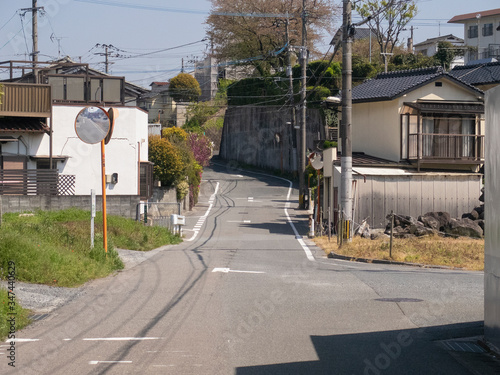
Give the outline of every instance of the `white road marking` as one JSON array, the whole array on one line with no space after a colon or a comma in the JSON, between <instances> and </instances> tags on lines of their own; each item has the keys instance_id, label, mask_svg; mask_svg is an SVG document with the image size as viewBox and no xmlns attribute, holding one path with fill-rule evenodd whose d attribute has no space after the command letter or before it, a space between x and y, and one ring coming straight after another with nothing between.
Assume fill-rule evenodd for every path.
<instances>
[{"instance_id":1,"label":"white road marking","mask_svg":"<svg viewBox=\"0 0 500 375\"><path fill-rule=\"evenodd\" d=\"M250 173L271 177L285 181L289 183L289 187L286 199L286 204L284 210L285 214L287 218L287 221L291 226L296 238L303 249L309 261L316 261L311 251L307 245L302 239L302 236L298 232L295 226L292 221L288 212L288 209L290 205L290 197L292 190L293 185L291 181L284 178L279 177L257 172L252 172Z\"/></svg>"},{"instance_id":2,"label":"white road marking","mask_svg":"<svg viewBox=\"0 0 500 375\"><path fill-rule=\"evenodd\" d=\"M251 223L251 220L242 220L244 221L238 220L240 221L226 221L229 223Z\"/></svg>"},{"instance_id":3,"label":"white road marking","mask_svg":"<svg viewBox=\"0 0 500 375\"><path fill-rule=\"evenodd\" d=\"M212 272L230 273L239 273L258 274L263 274L266 272L256 271L248 271L236 270L232 270L228 268L214 268Z\"/></svg>"},{"instance_id":4,"label":"white road marking","mask_svg":"<svg viewBox=\"0 0 500 375\"><path fill-rule=\"evenodd\" d=\"M8 343L13 342L19 343L22 342L34 342L41 341L38 339L24 339L16 338L14 339L9 339L4 342Z\"/></svg>"},{"instance_id":5,"label":"white road marking","mask_svg":"<svg viewBox=\"0 0 500 375\"><path fill-rule=\"evenodd\" d=\"M237 177L242 178L245 176L238 174L236 175L230 175L233 177Z\"/></svg>"},{"instance_id":6,"label":"white road marking","mask_svg":"<svg viewBox=\"0 0 500 375\"><path fill-rule=\"evenodd\" d=\"M219 182L217 182L216 187L214 192L211 196L209 202L211 201L207 210L203 216L201 216L194 228L194 232L191 238L185 240L189 242L194 240L197 236L201 227L204 223L210 212L213 206L213 202L215 198L219 188Z\"/></svg>"},{"instance_id":7,"label":"white road marking","mask_svg":"<svg viewBox=\"0 0 500 375\"><path fill-rule=\"evenodd\" d=\"M110 338L85 338L81 340L86 341L133 341L152 340L158 340L162 338L158 337L112 337Z\"/></svg>"},{"instance_id":8,"label":"white road marking","mask_svg":"<svg viewBox=\"0 0 500 375\"><path fill-rule=\"evenodd\" d=\"M62 340L64 341L70 341L73 339L67 338L65 339Z\"/></svg>"},{"instance_id":9,"label":"white road marking","mask_svg":"<svg viewBox=\"0 0 500 375\"><path fill-rule=\"evenodd\" d=\"M133 362L131 361L89 361L89 364L92 365L96 365L100 363L117 363L126 364L130 364Z\"/></svg>"}]
</instances>

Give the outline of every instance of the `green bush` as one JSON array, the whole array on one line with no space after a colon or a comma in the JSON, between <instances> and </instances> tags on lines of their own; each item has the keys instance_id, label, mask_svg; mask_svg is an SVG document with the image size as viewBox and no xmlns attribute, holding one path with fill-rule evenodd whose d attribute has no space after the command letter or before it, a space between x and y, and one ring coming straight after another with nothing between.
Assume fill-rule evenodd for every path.
<instances>
[{"instance_id":1,"label":"green bush","mask_svg":"<svg viewBox=\"0 0 500 375\"><path fill-rule=\"evenodd\" d=\"M190 102L197 101L201 94L201 90L200 86L198 82L194 77L189 74L185 73L180 73L175 77L170 80L169 90L170 94L175 101L182 102Z\"/></svg>"},{"instance_id":2,"label":"green bush","mask_svg":"<svg viewBox=\"0 0 500 375\"><path fill-rule=\"evenodd\" d=\"M163 186L172 186L184 176L184 165L181 153L177 147L168 140L159 136L149 136L149 161L154 162L153 170L154 178L162 183Z\"/></svg>"}]
</instances>

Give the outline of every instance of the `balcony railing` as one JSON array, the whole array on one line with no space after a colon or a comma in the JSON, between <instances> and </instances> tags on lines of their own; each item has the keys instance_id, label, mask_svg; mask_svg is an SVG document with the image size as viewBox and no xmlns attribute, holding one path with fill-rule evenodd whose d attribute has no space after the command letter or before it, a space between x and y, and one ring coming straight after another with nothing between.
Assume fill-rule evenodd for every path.
<instances>
[{"instance_id":1,"label":"balcony railing","mask_svg":"<svg viewBox=\"0 0 500 375\"><path fill-rule=\"evenodd\" d=\"M412 160L437 161L450 161L466 163L479 163L484 161L484 135L441 134L436 134L422 133L420 134L410 134L408 141L408 159Z\"/></svg>"},{"instance_id":2,"label":"balcony railing","mask_svg":"<svg viewBox=\"0 0 500 375\"><path fill-rule=\"evenodd\" d=\"M50 85L42 84L5 83L4 83L2 84L4 94L0 103L0 116L40 117L43 118L51 117L51 89Z\"/></svg>"},{"instance_id":3,"label":"balcony railing","mask_svg":"<svg viewBox=\"0 0 500 375\"><path fill-rule=\"evenodd\" d=\"M0 170L0 195L49 195L53 196L60 195L74 195L74 188L75 180L74 176L68 175L60 175L57 170L51 170Z\"/></svg>"}]
</instances>

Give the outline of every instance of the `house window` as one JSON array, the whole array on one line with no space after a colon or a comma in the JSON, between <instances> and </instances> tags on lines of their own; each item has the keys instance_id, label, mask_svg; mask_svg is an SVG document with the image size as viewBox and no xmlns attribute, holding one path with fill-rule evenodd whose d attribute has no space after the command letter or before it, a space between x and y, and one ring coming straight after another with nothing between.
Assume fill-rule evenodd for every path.
<instances>
[{"instance_id":1,"label":"house window","mask_svg":"<svg viewBox=\"0 0 500 375\"><path fill-rule=\"evenodd\" d=\"M482 35L485 36L489 36L493 35L493 24L491 23L487 24L484 24L482 30Z\"/></svg>"},{"instance_id":2,"label":"house window","mask_svg":"<svg viewBox=\"0 0 500 375\"><path fill-rule=\"evenodd\" d=\"M478 26L476 25L470 25L468 31L468 38L477 38L478 36Z\"/></svg>"},{"instance_id":3,"label":"house window","mask_svg":"<svg viewBox=\"0 0 500 375\"><path fill-rule=\"evenodd\" d=\"M152 197L153 193L152 188L153 190L153 163L149 162L140 162L140 200L147 200Z\"/></svg>"},{"instance_id":4,"label":"house window","mask_svg":"<svg viewBox=\"0 0 500 375\"><path fill-rule=\"evenodd\" d=\"M475 117L470 117L452 116L448 117L436 115L424 115L422 118L422 156L430 158L468 158L474 156L475 126Z\"/></svg>"},{"instance_id":5,"label":"house window","mask_svg":"<svg viewBox=\"0 0 500 375\"><path fill-rule=\"evenodd\" d=\"M50 163L48 158L46 159L38 159L36 162L36 169L50 169ZM52 169L57 169L57 162L56 160L52 160Z\"/></svg>"}]
</instances>

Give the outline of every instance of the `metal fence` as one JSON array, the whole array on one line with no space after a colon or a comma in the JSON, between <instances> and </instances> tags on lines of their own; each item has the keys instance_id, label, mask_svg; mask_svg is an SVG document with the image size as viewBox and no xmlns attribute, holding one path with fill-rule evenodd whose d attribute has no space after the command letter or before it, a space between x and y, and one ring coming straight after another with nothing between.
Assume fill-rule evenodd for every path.
<instances>
[{"instance_id":1,"label":"metal fence","mask_svg":"<svg viewBox=\"0 0 500 375\"><path fill-rule=\"evenodd\" d=\"M173 226L170 218L172 214L181 215L181 203L146 202L142 202L137 205L136 214L136 220L142 222L146 225L155 226L159 226L167 228L173 231Z\"/></svg>"}]
</instances>

